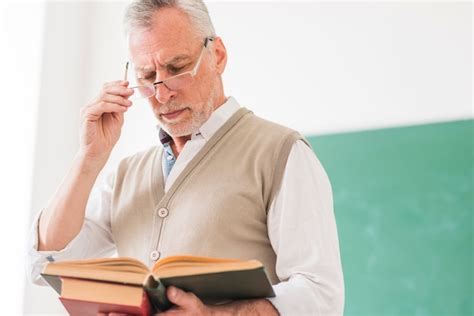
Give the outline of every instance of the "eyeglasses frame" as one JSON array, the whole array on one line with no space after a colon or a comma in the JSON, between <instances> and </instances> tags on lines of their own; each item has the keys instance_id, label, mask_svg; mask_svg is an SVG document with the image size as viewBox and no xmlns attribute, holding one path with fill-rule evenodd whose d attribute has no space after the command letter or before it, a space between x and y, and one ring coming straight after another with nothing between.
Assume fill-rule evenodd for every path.
<instances>
[{"instance_id":1,"label":"eyeglasses frame","mask_svg":"<svg viewBox=\"0 0 474 316\"><path fill-rule=\"evenodd\" d=\"M141 87L153 87L155 93L147 97L150 97L156 95L157 90L155 85L162 84L172 91L166 84L166 81L177 78L178 77L190 74L194 78L196 75L201 63L202 58L205 48L207 48L210 41L214 41L214 37L206 37L203 44L203 48L201 50L200 54L196 63L192 70L181 73L153 83L152 84L144 85L139 85L131 87L129 89L133 89ZM126 62L124 80L127 81L128 73L128 69L130 62L128 61Z\"/></svg>"}]
</instances>

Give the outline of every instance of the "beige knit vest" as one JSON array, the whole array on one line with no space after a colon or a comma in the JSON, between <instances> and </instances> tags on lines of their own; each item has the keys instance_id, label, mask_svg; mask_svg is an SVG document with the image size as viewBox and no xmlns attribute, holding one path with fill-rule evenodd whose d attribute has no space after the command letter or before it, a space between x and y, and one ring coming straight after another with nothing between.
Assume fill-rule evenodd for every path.
<instances>
[{"instance_id":1,"label":"beige knit vest","mask_svg":"<svg viewBox=\"0 0 474 316\"><path fill-rule=\"evenodd\" d=\"M292 146L297 139L303 139L297 132L259 118L245 108L241 108L219 129L188 164L165 194L161 164L162 148L157 146L124 159L119 165L113 186L111 221L112 231L119 255L137 258L151 267L158 259L173 255L193 255L245 259L259 259L264 265L272 284L279 282L275 271L276 255L270 243L267 230L267 211L280 185L287 159Z\"/></svg>"}]
</instances>

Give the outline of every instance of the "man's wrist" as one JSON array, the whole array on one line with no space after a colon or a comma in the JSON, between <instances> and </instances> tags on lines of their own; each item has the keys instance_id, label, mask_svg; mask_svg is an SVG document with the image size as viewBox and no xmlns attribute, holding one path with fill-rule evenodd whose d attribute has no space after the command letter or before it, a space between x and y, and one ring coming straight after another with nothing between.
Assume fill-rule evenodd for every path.
<instances>
[{"instance_id":1,"label":"man's wrist","mask_svg":"<svg viewBox=\"0 0 474 316\"><path fill-rule=\"evenodd\" d=\"M89 157L88 156L88 155L80 151L78 152L77 152L74 160L75 166L78 171L82 173L94 176L97 176L100 172L106 163L108 156L103 159L93 159Z\"/></svg>"},{"instance_id":2,"label":"man's wrist","mask_svg":"<svg viewBox=\"0 0 474 316\"><path fill-rule=\"evenodd\" d=\"M265 299L258 299L254 300L240 300L225 304L221 305L214 306L210 306L211 315L213 316L234 315L262 315L269 316L273 315L278 316L279 314L278 310L275 308L271 302Z\"/></svg>"}]
</instances>

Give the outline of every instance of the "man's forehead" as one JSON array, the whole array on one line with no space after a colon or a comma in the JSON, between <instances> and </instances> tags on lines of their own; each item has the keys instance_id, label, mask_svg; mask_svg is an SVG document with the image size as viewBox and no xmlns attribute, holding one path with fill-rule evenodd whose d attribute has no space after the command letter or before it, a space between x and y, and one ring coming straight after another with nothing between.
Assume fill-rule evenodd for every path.
<instances>
[{"instance_id":1,"label":"man's forehead","mask_svg":"<svg viewBox=\"0 0 474 316\"><path fill-rule=\"evenodd\" d=\"M152 63L160 66L181 61L191 56L195 42L195 37L194 30L189 22L189 18L181 11L174 8L164 8L155 12L153 22L151 27L147 29L135 30L129 34L129 51L131 61L137 65L148 65Z\"/></svg>"},{"instance_id":2,"label":"man's forehead","mask_svg":"<svg viewBox=\"0 0 474 316\"><path fill-rule=\"evenodd\" d=\"M133 39L131 35L129 46L130 59L134 65L141 68L146 67L165 66L169 64L173 64L186 61L191 59L196 42L188 38L185 40L179 40L175 38L168 41L164 40L158 40L155 38L148 38L141 36L138 38Z\"/></svg>"},{"instance_id":3,"label":"man's forehead","mask_svg":"<svg viewBox=\"0 0 474 316\"><path fill-rule=\"evenodd\" d=\"M133 65L136 70L145 71L155 71L157 67L166 67L166 66L180 63L189 61L191 60L191 56L187 54L179 53L175 55L171 54L150 53L148 54L142 54L131 59Z\"/></svg>"}]
</instances>

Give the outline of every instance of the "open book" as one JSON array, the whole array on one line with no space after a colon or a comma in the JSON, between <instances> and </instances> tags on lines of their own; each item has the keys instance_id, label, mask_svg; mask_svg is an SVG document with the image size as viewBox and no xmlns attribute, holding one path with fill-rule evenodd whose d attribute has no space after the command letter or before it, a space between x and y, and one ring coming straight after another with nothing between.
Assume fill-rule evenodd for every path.
<instances>
[{"instance_id":1,"label":"open book","mask_svg":"<svg viewBox=\"0 0 474 316\"><path fill-rule=\"evenodd\" d=\"M195 294L206 303L214 303L231 300L271 297L275 296L270 282L263 266L258 260L251 260L245 261L234 259L226 259L190 256L172 256L157 261L150 271L146 265L136 259L128 258L107 258L56 262L48 263L41 274L45 279L60 295L64 305L68 308L65 301L71 300L100 302L106 304L124 303L133 298L135 304L143 306L144 295L149 301L153 311L163 311L170 307L166 294L166 287L172 285ZM133 296L130 291L135 291Z\"/></svg>"}]
</instances>

